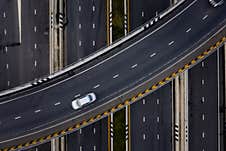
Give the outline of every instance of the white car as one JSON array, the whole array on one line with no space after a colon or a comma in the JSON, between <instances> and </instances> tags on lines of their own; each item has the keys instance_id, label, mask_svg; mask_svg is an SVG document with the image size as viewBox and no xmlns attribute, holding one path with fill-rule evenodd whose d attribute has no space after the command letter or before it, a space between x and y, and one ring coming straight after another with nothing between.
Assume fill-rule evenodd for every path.
<instances>
[{"instance_id":1,"label":"white car","mask_svg":"<svg viewBox=\"0 0 226 151\"><path fill-rule=\"evenodd\" d=\"M209 2L213 7L217 7L223 4L224 2L224 0L209 0Z\"/></svg>"},{"instance_id":2,"label":"white car","mask_svg":"<svg viewBox=\"0 0 226 151\"><path fill-rule=\"evenodd\" d=\"M96 100L96 96L95 93L89 93L84 96L76 99L72 101L72 107L75 111L76 110L82 107L87 104L89 104L95 101Z\"/></svg>"}]
</instances>

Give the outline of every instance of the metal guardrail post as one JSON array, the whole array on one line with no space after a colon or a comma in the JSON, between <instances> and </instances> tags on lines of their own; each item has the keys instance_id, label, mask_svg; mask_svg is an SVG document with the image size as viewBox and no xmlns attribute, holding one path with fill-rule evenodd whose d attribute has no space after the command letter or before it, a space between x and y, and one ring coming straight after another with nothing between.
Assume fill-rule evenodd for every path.
<instances>
[{"instance_id":1,"label":"metal guardrail post","mask_svg":"<svg viewBox=\"0 0 226 151\"><path fill-rule=\"evenodd\" d=\"M64 58L63 60L64 56L64 2L63 0L59 0L59 14L58 18L59 22L58 20L59 26L59 55L58 53L59 57L57 58L59 58L59 62L58 66L59 70L63 68L64 62Z\"/></svg>"},{"instance_id":2,"label":"metal guardrail post","mask_svg":"<svg viewBox=\"0 0 226 151\"><path fill-rule=\"evenodd\" d=\"M113 134L114 136L113 129L113 118L114 116L112 112L108 117L108 151L113 151L113 141L114 143Z\"/></svg>"},{"instance_id":3,"label":"metal guardrail post","mask_svg":"<svg viewBox=\"0 0 226 151\"><path fill-rule=\"evenodd\" d=\"M127 1L129 0L124 0L124 35L127 35L128 31L128 5Z\"/></svg>"},{"instance_id":4,"label":"metal guardrail post","mask_svg":"<svg viewBox=\"0 0 226 151\"><path fill-rule=\"evenodd\" d=\"M179 89L180 91L179 86L179 77L177 76L174 81L175 85L174 83L174 95L175 101L174 99L175 103L174 101L175 106L174 115L174 143L175 151L180 151L180 126L179 128L180 124L180 103L179 105L180 100Z\"/></svg>"}]
</instances>

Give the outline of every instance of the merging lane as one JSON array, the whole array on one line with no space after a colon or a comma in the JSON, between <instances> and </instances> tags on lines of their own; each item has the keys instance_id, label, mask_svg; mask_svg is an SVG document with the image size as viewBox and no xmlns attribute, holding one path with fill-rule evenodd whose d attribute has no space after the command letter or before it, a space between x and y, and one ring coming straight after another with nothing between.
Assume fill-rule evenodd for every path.
<instances>
[{"instance_id":1,"label":"merging lane","mask_svg":"<svg viewBox=\"0 0 226 151\"><path fill-rule=\"evenodd\" d=\"M0 103L0 134L0 148L5 144L10 144L9 142L29 134L29 135L40 130L45 130L56 124L77 116L101 104L133 87L139 83L149 78L158 73L165 67L171 63L174 63L176 57L181 56L190 52L189 48L190 48L217 25L226 19L226 4L218 8L214 8L209 5L208 1L193 1L189 6L184 9L181 13L170 20L154 32L148 31L143 33L142 38L138 40L118 53L80 74L71 77L65 80L47 88L24 96L24 97L17 98ZM97 100L96 102L77 111L74 111L71 107L71 102L75 95L76 96L83 95L89 92L95 92L97 95ZM194 13L196 14L194 18Z\"/></svg>"}]
</instances>

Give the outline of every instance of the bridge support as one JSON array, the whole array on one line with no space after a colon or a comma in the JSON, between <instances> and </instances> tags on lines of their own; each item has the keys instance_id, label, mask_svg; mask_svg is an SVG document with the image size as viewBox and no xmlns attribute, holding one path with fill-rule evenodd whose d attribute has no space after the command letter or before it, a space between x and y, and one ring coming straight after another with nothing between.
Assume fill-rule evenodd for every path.
<instances>
[{"instance_id":1,"label":"bridge support","mask_svg":"<svg viewBox=\"0 0 226 151\"><path fill-rule=\"evenodd\" d=\"M113 14L112 13L112 0L107 0L107 43L108 47L113 41L112 28L113 15L112 17Z\"/></svg>"},{"instance_id":2,"label":"bridge support","mask_svg":"<svg viewBox=\"0 0 226 151\"><path fill-rule=\"evenodd\" d=\"M188 151L188 71L186 71L179 76L175 78L174 83L174 96L175 100L174 105L175 103L174 116L174 145L175 151Z\"/></svg>"},{"instance_id":3,"label":"bridge support","mask_svg":"<svg viewBox=\"0 0 226 151\"><path fill-rule=\"evenodd\" d=\"M130 141L130 136L131 138L130 133L130 105L127 105L126 108L125 113L126 111L125 115L126 115L125 119L126 117L125 125L126 131L125 129L126 137L126 151L130 151L131 150L130 147L131 149L130 144L131 144Z\"/></svg>"},{"instance_id":4,"label":"bridge support","mask_svg":"<svg viewBox=\"0 0 226 151\"><path fill-rule=\"evenodd\" d=\"M51 151L66 151L66 143L64 135L63 137L56 138L51 140Z\"/></svg>"},{"instance_id":5,"label":"bridge support","mask_svg":"<svg viewBox=\"0 0 226 151\"><path fill-rule=\"evenodd\" d=\"M114 115L112 112L108 117L108 151L113 151L113 141L114 143L113 136L113 121L114 117L113 119Z\"/></svg>"},{"instance_id":6,"label":"bridge support","mask_svg":"<svg viewBox=\"0 0 226 151\"><path fill-rule=\"evenodd\" d=\"M21 0L17 0L18 12L18 20L19 24L18 22L19 28L18 26L19 30L19 43L21 44L22 39L21 36Z\"/></svg>"},{"instance_id":7,"label":"bridge support","mask_svg":"<svg viewBox=\"0 0 226 151\"><path fill-rule=\"evenodd\" d=\"M50 44L49 51L49 63L50 73L56 72L57 71L63 68L64 60L63 46L64 40L63 41L64 29L63 31L64 25L64 1L62 0L50 0L49 3L49 15L50 17L49 22L50 20L49 27L49 40Z\"/></svg>"}]
</instances>

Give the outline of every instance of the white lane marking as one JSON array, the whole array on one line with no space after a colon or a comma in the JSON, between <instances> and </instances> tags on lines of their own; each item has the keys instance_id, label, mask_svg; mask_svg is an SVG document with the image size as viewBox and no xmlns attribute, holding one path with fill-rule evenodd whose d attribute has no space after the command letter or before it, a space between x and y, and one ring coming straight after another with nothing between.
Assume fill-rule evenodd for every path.
<instances>
[{"instance_id":1,"label":"white lane marking","mask_svg":"<svg viewBox=\"0 0 226 151\"><path fill-rule=\"evenodd\" d=\"M93 13L95 10L95 6L92 7Z\"/></svg>"},{"instance_id":2,"label":"white lane marking","mask_svg":"<svg viewBox=\"0 0 226 151\"><path fill-rule=\"evenodd\" d=\"M205 80L203 78L202 80L202 85L206 84L205 83Z\"/></svg>"},{"instance_id":3,"label":"white lane marking","mask_svg":"<svg viewBox=\"0 0 226 151\"><path fill-rule=\"evenodd\" d=\"M53 105L57 106L61 104L61 103L62 102L58 102Z\"/></svg>"},{"instance_id":4,"label":"white lane marking","mask_svg":"<svg viewBox=\"0 0 226 151\"><path fill-rule=\"evenodd\" d=\"M101 84L98 84L94 86L93 89L95 89L101 86L99 85Z\"/></svg>"},{"instance_id":5,"label":"white lane marking","mask_svg":"<svg viewBox=\"0 0 226 151\"><path fill-rule=\"evenodd\" d=\"M79 45L81 48L82 43L81 39L80 41L79 39Z\"/></svg>"},{"instance_id":6,"label":"white lane marking","mask_svg":"<svg viewBox=\"0 0 226 151\"><path fill-rule=\"evenodd\" d=\"M3 12L3 17L6 18L6 14L7 13Z\"/></svg>"},{"instance_id":7,"label":"white lane marking","mask_svg":"<svg viewBox=\"0 0 226 151\"><path fill-rule=\"evenodd\" d=\"M205 132L202 132L202 138L205 138Z\"/></svg>"},{"instance_id":8,"label":"white lane marking","mask_svg":"<svg viewBox=\"0 0 226 151\"><path fill-rule=\"evenodd\" d=\"M34 26L34 32L37 32L37 28L38 27Z\"/></svg>"},{"instance_id":9,"label":"white lane marking","mask_svg":"<svg viewBox=\"0 0 226 151\"><path fill-rule=\"evenodd\" d=\"M37 49L37 43L34 44L34 49Z\"/></svg>"},{"instance_id":10,"label":"white lane marking","mask_svg":"<svg viewBox=\"0 0 226 151\"><path fill-rule=\"evenodd\" d=\"M191 30L191 28L190 28L186 30L186 33L189 33Z\"/></svg>"},{"instance_id":11,"label":"white lane marking","mask_svg":"<svg viewBox=\"0 0 226 151\"><path fill-rule=\"evenodd\" d=\"M7 62L6 67L7 70L9 68L9 64Z\"/></svg>"},{"instance_id":12,"label":"white lane marking","mask_svg":"<svg viewBox=\"0 0 226 151\"><path fill-rule=\"evenodd\" d=\"M37 110L33 112L38 113L42 111L40 110Z\"/></svg>"},{"instance_id":13,"label":"white lane marking","mask_svg":"<svg viewBox=\"0 0 226 151\"><path fill-rule=\"evenodd\" d=\"M96 151L96 146L94 144L93 148L93 151Z\"/></svg>"},{"instance_id":14,"label":"white lane marking","mask_svg":"<svg viewBox=\"0 0 226 151\"><path fill-rule=\"evenodd\" d=\"M139 65L137 64L133 64L135 65L131 66L132 69L137 67Z\"/></svg>"},{"instance_id":15,"label":"white lane marking","mask_svg":"<svg viewBox=\"0 0 226 151\"><path fill-rule=\"evenodd\" d=\"M152 53L150 56L151 58L155 56L156 54L157 53Z\"/></svg>"},{"instance_id":16,"label":"white lane marking","mask_svg":"<svg viewBox=\"0 0 226 151\"><path fill-rule=\"evenodd\" d=\"M158 98L156 101L157 106L158 104L159 106L159 102L160 102Z\"/></svg>"},{"instance_id":17,"label":"white lane marking","mask_svg":"<svg viewBox=\"0 0 226 151\"><path fill-rule=\"evenodd\" d=\"M205 97L202 97L202 103L206 102L205 101Z\"/></svg>"},{"instance_id":18,"label":"white lane marking","mask_svg":"<svg viewBox=\"0 0 226 151\"><path fill-rule=\"evenodd\" d=\"M74 96L76 98L80 96L80 94L78 94Z\"/></svg>"},{"instance_id":19,"label":"white lane marking","mask_svg":"<svg viewBox=\"0 0 226 151\"><path fill-rule=\"evenodd\" d=\"M93 44L94 47L96 45L96 41L94 39Z\"/></svg>"},{"instance_id":20,"label":"white lane marking","mask_svg":"<svg viewBox=\"0 0 226 151\"><path fill-rule=\"evenodd\" d=\"M144 98L143 100L143 104L144 106L146 102Z\"/></svg>"},{"instance_id":21,"label":"white lane marking","mask_svg":"<svg viewBox=\"0 0 226 151\"><path fill-rule=\"evenodd\" d=\"M167 44L170 46L174 44L174 41L172 41Z\"/></svg>"},{"instance_id":22,"label":"white lane marking","mask_svg":"<svg viewBox=\"0 0 226 151\"><path fill-rule=\"evenodd\" d=\"M95 126L93 129L93 132L95 135L96 131Z\"/></svg>"},{"instance_id":23,"label":"white lane marking","mask_svg":"<svg viewBox=\"0 0 226 151\"><path fill-rule=\"evenodd\" d=\"M157 118L157 123L159 123L160 119L158 115Z\"/></svg>"},{"instance_id":24,"label":"white lane marking","mask_svg":"<svg viewBox=\"0 0 226 151\"><path fill-rule=\"evenodd\" d=\"M13 119L17 120L23 118L20 116L18 116Z\"/></svg>"},{"instance_id":25,"label":"white lane marking","mask_svg":"<svg viewBox=\"0 0 226 151\"><path fill-rule=\"evenodd\" d=\"M81 12L81 6L79 4L79 12Z\"/></svg>"},{"instance_id":26,"label":"white lane marking","mask_svg":"<svg viewBox=\"0 0 226 151\"><path fill-rule=\"evenodd\" d=\"M79 24L79 28L81 31L82 26L83 25Z\"/></svg>"},{"instance_id":27,"label":"white lane marking","mask_svg":"<svg viewBox=\"0 0 226 151\"><path fill-rule=\"evenodd\" d=\"M92 27L93 27L94 30L95 28L95 24L94 22Z\"/></svg>"},{"instance_id":28,"label":"white lane marking","mask_svg":"<svg viewBox=\"0 0 226 151\"><path fill-rule=\"evenodd\" d=\"M80 146L80 151L82 151L82 146Z\"/></svg>"},{"instance_id":29,"label":"white lane marking","mask_svg":"<svg viewBox=\"0 0 226 151\"><path fill-rule=\"evenodd\" d=\"M7 30L5 28L4 30L4 34L6 37L7 33Z\"/></svg>"},{"instance_id":30,"label":"white lane marking","mask_svg":"<svg viewBox=\"0 0 226 151\"><path fill-rule=\"evenodd\" d=\"M145 115L144 117L143 115L143 123L145 123L146 119Z\"/></svg>"},{"instance_id":31,"label":"white lane marking","mask_svg":"<svg viewBox=\"0 0 226 151\"><path fill-rule=\"evenodd\" d=\"M201 64L202 64L202 67L206 66L205 65L203 61Z\"/></svg>"},{"instance_id":32,"label":"white lane marking","mask_svg":"<svg viewBox=\"0 0 226 151\"><path fill-rule=\"evenodd\" d=\"M202 115L202 119L204 122L205 118L205 115L203 113Z\"/></svg>"},{"instance_id":33,"label":"white lane marking","mask_svg":"<svg viewBox=\"0 0 226 151\"><path fill-rule=\"evenodd\" d=\"M37 15L37 11L38 10L34 9L34 15Z\"/></svg>"},{"instance_id":34,"label":"white lane marking","mask_svg":"<svg viewBox=\"0 0 226 151\"><path fill-rule=\"evenodd\" d=\"M143 140L147 139L146 138L146 135L144 133L143 135Z\"/></svg>"},{"instance_id":35,"label":"white lane marking","mask_svg":"<svg viewBox=\"0 0 226 151\"><path fill-rule=\"evenodd\" d=\"M5 51L7 54L8 51L8 47L5 47Z\"/></svg>"},{"instance_id":36,"label":"white lane marking","mask_svg":"<svg viewBox=\"0 0 226 151\"><path fill-rule=\"evenodd\" d=\"M161 139L160 138L160 135L158 133L157 135L157 140Z\"/></svg>"},{"instance_id":37,"label":"white lane marking","mask_svg":"<svg viewBox=\"0 0 226 151\"><path fill-rule=\"evenodd\" d=\"M37 67L37 61L35 59L34 66Z\"/></svg>"},{"instance_id":38,"label":"white lane marking","mask_svg":"<svg viewBox=\"0 0 226 151\"><path fill-rule=\"evenodd\" d=\"M205 15L202 19L203 20L205 20L208 16L209 15Z\"/></svg>"},{"instance_id":39,"label":"white lane marking","mask_svg":"<svg viewBox=\"0 0 226 151\"><path fill-rule=\"evenodd\" d=\"M113 76L113 80L114 79L119 77L119 74L117 74Z\"/></svg>"}]
</instances>

